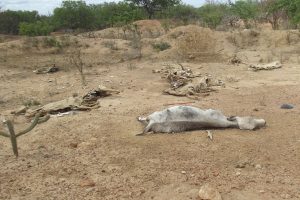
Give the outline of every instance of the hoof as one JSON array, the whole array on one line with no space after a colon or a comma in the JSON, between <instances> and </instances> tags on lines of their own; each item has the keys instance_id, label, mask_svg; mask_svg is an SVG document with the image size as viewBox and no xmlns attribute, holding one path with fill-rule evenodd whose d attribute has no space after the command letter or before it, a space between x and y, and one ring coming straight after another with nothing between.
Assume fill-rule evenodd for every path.
<instances>
[{"instance_id":1,"label":"hoof","mask_svg":"<svg viewBox=\"0 0 300 200\"><path fill-rule=\"evenodd\" d=\"M139 116L138 118L137 116L137 120L140 121L146 121L146 118L144 117Z\"/></svg>"}]
</instances>

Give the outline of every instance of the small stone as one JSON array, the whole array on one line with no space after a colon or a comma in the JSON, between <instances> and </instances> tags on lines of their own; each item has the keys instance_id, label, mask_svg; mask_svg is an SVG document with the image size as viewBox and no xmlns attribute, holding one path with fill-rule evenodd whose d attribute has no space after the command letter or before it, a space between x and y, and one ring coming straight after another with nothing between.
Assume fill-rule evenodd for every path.
<instances>
[{"instance_id":1,"label":"small stone","mask_svg":"<svg viewBox=\"0 0 300 200\"><path fill-rule=\"evenodd\" d=\"M239 168L244 168L251 163L247 160L249 159L245 159L240 161L236 164L236 166L234 167Z\"/></svg>"},{"instance_id":2,"label":"small stone","mask_svg":"<svg viewBox=\"0 0 300 200\"><path fill-rule=\"evenodd\" d=\"M95 186L95 182L93 180L89 179L83 179L85 180L81 180L80 185L82 187L94 187Z\"/></svg>"},{"instance_id":3,"label":"small stone","mask_svg":"<svg viewBox=\"0 0 300 200\"><path fill-rule=\"evenodd\" d=\"M160 73L162 71L160 70L154 69L153 68L152 73Z\"/></svg>"},{"instance_id":4,"label":"small stone","mask_svg":"<svg viewBox=\"0 0 300 200\"><path fill-rule=\"evenodd\" d=\"M69 147L70 146L72 148L77 148L78 147L78 143L70 143Z\"/></svg>"},{"instance_id":5,"label":"small stone","mask_svg":"<svg viewBox=\"0 0 300 200\"><path fill-rule=\"evenodd\" d=\"M254 108L253 111L257 111L256 112L260 110L258 108Z\"/></svg>"},{"instance_id":6,"label":"small stone","mask_svg":"<svg viewBox=\"0 0 300 200\"><path fill-rule=\"evenodd\" d=\"M256 164L255 167L255 169L261 169L263 167L259 164Z\"/></svg>"},{"instance_id":7,"label":"small stone","mask_svg":"<svg viewBox=\"0 0 300 200\"><path fill-rule=\"evenodd\" d=\"M92 187L89 188L88 189L87 187L86 192L90 192L96 189Z\"/></svg>"},{"instance_id":8,"label":"small stone","mask_svg":"<svg viewBox=\"0 0 300 200\"><path fill-rule=\"evenodd\" d=\"M142 189L140 190L141 194L143 194L147 191L144 189Z\"/></svg>"},{"instance_id":9,"label":"small stone","mask_svg":"<svg viewBox=\"0 0 300 200\"><path fill-rule=\"evenodd\" d=\"M59 178L59 182L66 182L67 179L63 178Z\"/></svg>"},{"instance_id":10,"label":"small stone","mask_svg":"<svg viewBox=\"0 0 300 200\"><path fill-rule=\"evenodd\" d=\"M259 190L259 193L265 193L265 190Z\"/></svg>"},{"instance_id":11,"label":"small stone","mask_svg":"<svg viewBox=\"0 0 300 200\"><path fill-rule=\"evenodd\" d=\"M291 197L291 195L287 194L281 194L280 196L284 199L290 199Z\"/></svg>"},{"instance_id":12,"label":"small stone","mask_svg":"<svg viewBox=\"0 0 300 200\"><path fill-rule=\"evenodd\" d=\"M293 109L294 107L294 105L290 104L282 104L280 108L283 109Z\"/></svg>"},{"instance_id":13,"label":"small stone","mask_svg":"<svg viewBox=\"0 0 300 200\"><path fill-rule=\"evenodd\" d=\"M241 173L242 172L238 171L234 174L237 176L241 175Z\"/></svg>"},{"instance_id":14,"label":"small stone","mask_svg":"<svg viewBox=\"0 0 300 200\"><path fill-rule=\"evenodd\" d=\"M182 174L186 174L186 171L181 171Z\"/></svg>"},{"instance_id":15,"label":"small stone","mask_svg":"<svg viewBox=\"0 0 300 200\"><path fill-rule=\"evenodd\" d=\"M198 194L201 200L222 200L222 198L219 192L213 188L208 184L206 184L202 186L199 191L199 194Z\"/></svg>"}]
</instances>

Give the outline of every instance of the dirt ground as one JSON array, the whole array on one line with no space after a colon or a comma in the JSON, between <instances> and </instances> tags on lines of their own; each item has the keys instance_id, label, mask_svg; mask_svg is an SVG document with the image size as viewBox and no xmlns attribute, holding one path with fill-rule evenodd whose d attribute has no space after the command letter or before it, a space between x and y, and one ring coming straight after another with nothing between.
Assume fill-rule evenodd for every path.
<instances>
[{"instance_id":1,"label":"dirt ground","mask_svg":"<svg viewBox=\"0 0 300 200\"><path fill-rule=\"evenodd\" d=\"M216 51L223 53L197 59L202 56L196 54L181 60L184 66L202 74L212 74L225 82L226 87L198 100L192 100L188 98L166 95L161 92L168 87L168 83L152 70L161 68L163 64L178 62L178 56L173 48L160 52L152 50L149 42L166 40L175 47L177 39L168 39L168 35L191 27L180 28L155 38L146 38L142 40L142 58L124 59L132 49L128 47L129 40L114 38L118 46L117 50L108 49L101 44L108 39L102 37L88 38L81 36L76 37L83 45L85 60L89 65L86 69L87 86L82 87L79 74L67 63L65 53L52 53L52 49L33 47L29 50L22 50L23 38L16 38L0 44L3 60L0 59L0 117L12 118L18 131L28 125L28 118L10 115L10 111L20 107L27 99L34 99L44 104L70 97L75 93L81 95L101 84L121 91L121 93L100 99L100 108L62 117L53 117L18 139L19 158L14 157L9 138L0 137L0 199L170 199L174 200L191 199L198 199L198 192L201 186L208 183L219 192L224 200L235 200L300 199L300 105L300 83L299 40L282 41L288 32L261 32L259 36L243 36L244 32L231 33L213 32L217 37ZM211 108L221 110L225 115L254 116L264 118L267 122L267 127L254 131L247 131L235 129L212 130L215 139L209 140L204 130L173 134L153 134L141 137L134 136L142 131L143 126L135 120L137 116L149 114L180 102L191 102L190 105L205 109ZM279 60L283 63L283 67L275 70L253 72L244 64L234 65L227 62L228 57L234 53L246 62L252 63ZM55 63L64 69L54 74L36 74L32 71L38 66ZM295 105L294 109L289 110L279 109L284 102ZM0 131L5 130L5 126L1 124Z\"/></svg>"}]
</instances>

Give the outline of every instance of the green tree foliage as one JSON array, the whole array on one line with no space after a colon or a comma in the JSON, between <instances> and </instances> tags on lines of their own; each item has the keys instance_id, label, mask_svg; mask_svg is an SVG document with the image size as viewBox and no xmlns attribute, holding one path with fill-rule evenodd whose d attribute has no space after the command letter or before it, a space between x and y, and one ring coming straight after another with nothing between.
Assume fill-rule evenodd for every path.
<instances>
[{"instance_id":1,"label":"green tree foliage","mask_svg":"<svg viewBox=\"0 0 300 200\"><path fill-rule=\"evenodd\" d=\"M206 4L198 9L199 15L202 21L210 27L213 28L220 24L224 16L229 12L229 8L228 5L224 4Z\"/></svg>"},{"instance_id":2,"label":"green tree foliage","mask_svg":"<svg viewBox=\"0 0 300 200\"><path fill-rule=\"evenodd\" d=\"M63 1L62 3L62 7L54 9L53 22L54 25L55 23L56 28L61 28L82 29L90 29L93 27L95 19L95 15L90 6L86 5L87 4L83 1L75 1L71 0L73 1Z\"/></svg>"},{"instance_id":3,"label":"green tree foliage","mask_svg":"<svg viewBox=\"0 0 300 200\"><path fill-rule=\"evenodd\" d=\"M291 20L292 23L295 24L295 25L300 23L300 0L277 0L274 5L271 9L276 10L280 10L280 9L285 11Z\"/></svg>"},{"instance_id":4,"label":"green tree foliage","mask_svg":"<svg viewBox=\"0 0 300 200\"><path fill-rule=\"evenodd\" d=\"M146 16L142 9L139 8L133 5L131 5L125 2L121 2L117 3L111 2L113 3L107 3L95 5L91 5L91 7L95 16L95 21L94 21L96 29L97 28L104 28L112 26L121 25L127 24L134 21L146 18Z\"/></svg>"},{"instance_id":5,"label":"green tree foliage","mask_svg":"<svg viewBox=\"0 0 300 200\"><path fill-rule=\"evenodd\" d=\"M165 10L166 8L174 6L180 4L181 1L179 0L124 0L131 3L139 7L142 7L147 13L149 19L152 19L154 16L155 12Z\"/></svg>"},{"instance_id":6,"label":"green tree foliage","mask_svg":"<svg viewBox=\"0 0 300 200\"><path fill-rule=\"evenodd\" d=\"M170 18L178 20L181 20L187 23L187 22L191 20L195 20L199 18L199 14L196 8L192 6L183 4L178 5L174 6L173 6L169 8L163 12L162 12L161 16L163 16L160 18Z\"/></svg>"},{"instance_id":7,"label":"green tree foliage","mask_svg":"<svg viewBox=\"0 0 300 200\"><path fill-rule=\"evenodd\" d=\"M19 33L20 35L35 36L44 35L48 35L53 31L53 27L48 23L45 21L35 21L37 22L30 23L24 22L20 23Z\"/></svg>"},{"instance_id":8,"label":"green tree foliage","mask_svg":"<svg viewBox=\"0 0 300 200\"><path fill-rule=\"evenodd\" d=\"M61 6L55 9L53 15L49 16L40 16L37 11L14 11L8 10L4 11L0 9L0 33L5 34L17 34L33 36L38 35L48 35L52 30L67 29L77 29L88 30L101 29L114 26L125 25L137 20L155 17L161 19L173 19L188 24L189 22L200 21L208 27L215 28L222 23L226 23L228 18L235 20L237 17L243 19L246 23L250 20L267 20L272 23L274 29L278 29L282 20L291 24L295 27L300 24L300 0L242 0L232 1L228 0L228 3L217 3L223 1L209 1L200 8L196 8L192 6L181 4L181 0L124 0L117 3L107 3L91 5L87 5L84 0L64 0Z\"/></svg>"},{"instance_id":9,"label":"green tree foliage","mask_svg":"<svg viewBox=\"0 0 300 200\"><path fill-rule=\"evenodd\" d=\"M234 14L240 17L240 18L245 20L254 19L258 16L258 13L259 9L257 1L247 0L240 0L238 1L237 1L233 4L231 4L231 9Z\"/></svg>"},{"instance_id":10,"label":"green tree foliage","mask_svg":"<svg viewBox=\"0 0 300 200\"><path fill-rule=\"evenodd\" d=\"M19 30L19 25L22 21L23 22L31 23L36 21L39 20L40 16L39 16L37 11L15 11L8 10L0 12L0 33L7 34L18 34Z\"/></svg>"}]
</instances>

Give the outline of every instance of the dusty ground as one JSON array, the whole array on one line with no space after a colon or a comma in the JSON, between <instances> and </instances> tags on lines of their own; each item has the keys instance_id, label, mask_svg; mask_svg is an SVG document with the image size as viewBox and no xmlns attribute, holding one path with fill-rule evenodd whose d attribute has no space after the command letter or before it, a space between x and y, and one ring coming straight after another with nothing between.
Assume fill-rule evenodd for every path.
<instances>
[{"instance_id":1,"label":"dusty ground","mask_svg":"<svg viewBox=\"0 0 300 200\"><path fill-rule=\"evenodd\" d=\"M127 40L120 40L120 50L111 51L100 45L104 38L79 38L78 40L89 45L83 47L87 61L92 64L86 69L87 86L82 89L79 74L67 66L64 53L53 54L44 49L27 51L19 50L21 43L18 39L0 44L5 55L5 60L0 61L0 106L1 116L13 118L18 130L26 126L28 121L23 116L15 117L8 115L9 111L19 107L28 99L35 99L44 104L69 97L74 93L83 94L101 84L118 89L121 93L100 100L101 108L71 116L53 117L47 122L39 125L31 132L18 139L20 156L17 160L12 153L10 142L7 138L0 137L0 199L198 199L197 194L202 185L208 183L220 192L224 200L233 200L300 199L300 128L300 66L297 51L293 51L299 43L272 45L253 46L251 41L244 45L236 43L236 48L225 39L229 33L214 33L225 36L222 39L226 51L221 59L183 60L184 65L189 67L195 72L212 74L225 81L226 87L198 100L165 95L161 92L169 86L158 74L151 73L153 69L160 69L163 63L168 62L172 63L173 49L168 52L150 52L150 47L145 46L142 59L122 60L122 49L126 49ZM195 102L190 104L204 109L211 108L222 110L226 115L252 115L266 119L268 127L255 131L244 131L235 129L213 130L214 137L213 141L209 140L204 130L177 134L155 134L138 138L134 134L141 133L143 126L136 121L136 116L148 114L179 102ZM248 62L269 61L280 59L283 63L283 68L270 71L253 72L248 70L246 64L234 65L226 63L226 59L233 51ZM64 67L62 71L53 74L37 75L32 72L35 66L54 63ZM282 103L293 103L296 107L291 110L279 109ZM86 182L91 182L89 186L82 186ZM6 129L2 124L0 130ZM17 45L11 47L11 42Z\"/></svg>"}]
</instances>

